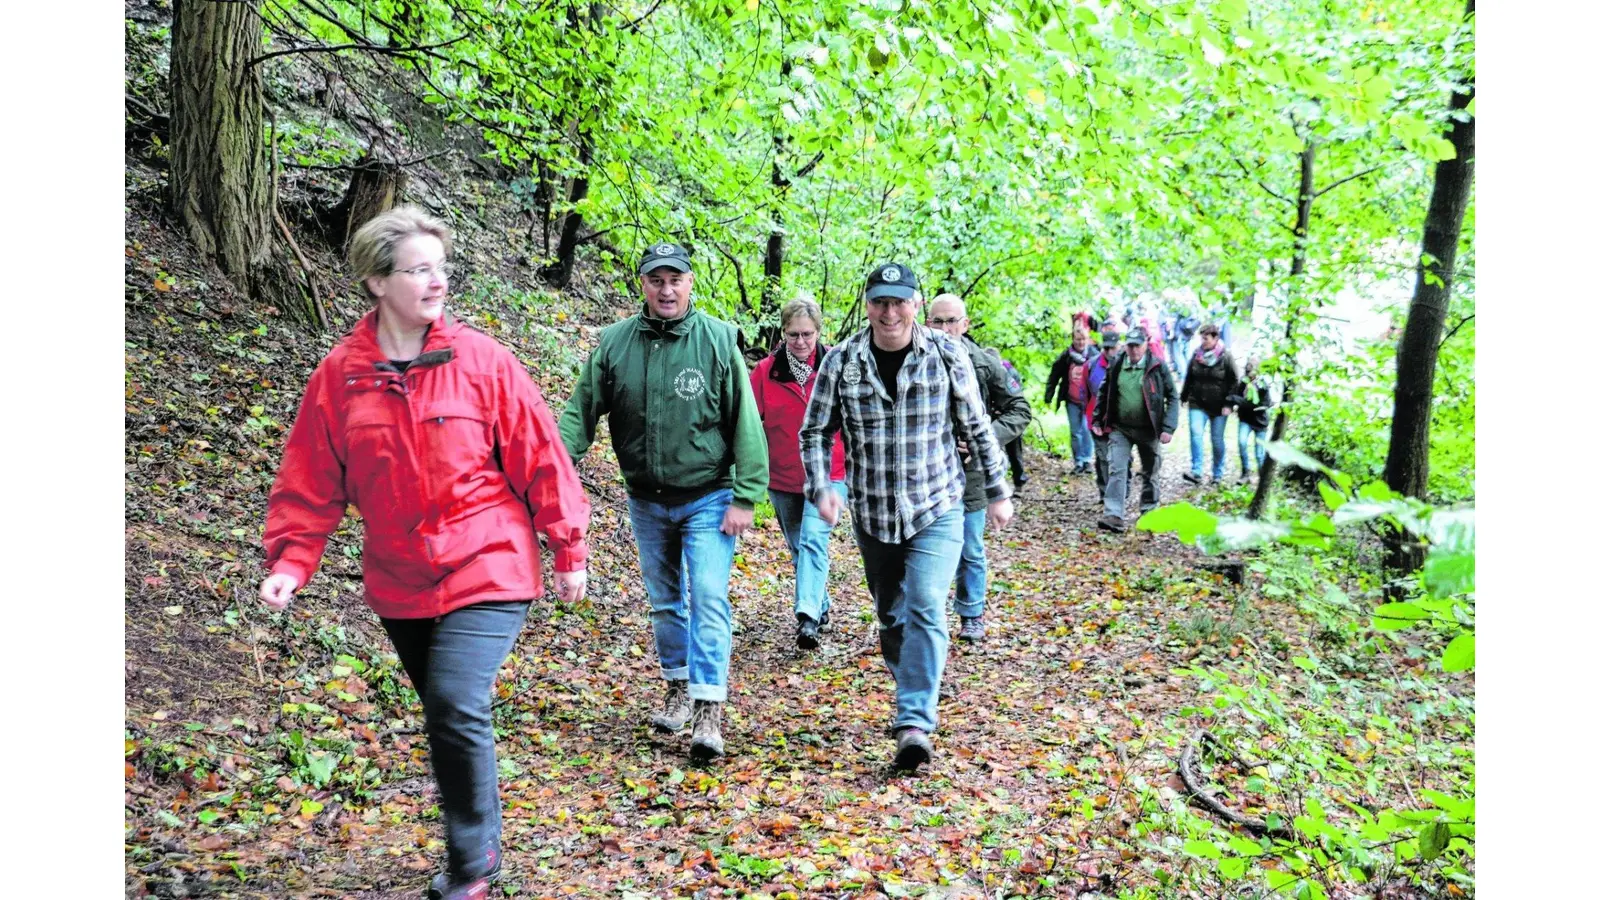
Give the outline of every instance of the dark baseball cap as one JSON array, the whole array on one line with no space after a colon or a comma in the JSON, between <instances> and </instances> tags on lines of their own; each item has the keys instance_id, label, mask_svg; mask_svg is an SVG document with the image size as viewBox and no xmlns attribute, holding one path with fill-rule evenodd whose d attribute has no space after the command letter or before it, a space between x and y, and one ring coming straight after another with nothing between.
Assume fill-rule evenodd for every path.
<instances>
[{"instance_id":1,"label":"dark baseball cap","mask_svg":"<svg viewBox=\"0 0 1600 900\"><path fill-rule=\"evenodd\" d=\"M919 283L911 267L898 263L886 263L874 269L867 277L864 299L869 301L878 297L886 296L904 299L910 299L918 293Z\"/></svg>"},{"instance_id":2,"label":"dark baseball cap","mask_svg":"<svg viewBox=\"0 0 1600 900\"><path fill-rule=\"evenodd\" d=\"M1122 333L1113 328L1105 328L1101 333L1101 338L1100 342L1102 346L1116 346L1122 343Z\"/></svg>"},{"instance_id":3,"label":"dark baseball cap","mask_svg":"<svg viewBox=\"0 0 1600 900\"><path fill-rule=\"evenodd\" d=\"M640 262L638 272L642 275L664 266L680 272L692 272L690 261L691 251L681 245L670 242L658 242L646 248Z\"/></svg>"},{"instance_id":4,"label":"dark baseball cap","mask_svg":"<svg viewBox=\"0 0 1600 900\"><path fill-rule=\"evenodd\" d=\"M1127 332L1124 338L1125 343L1130 344L1146 344L1148 340L1145 330L1140 327L1134 327Z\"/></svg>"}]
</instances>

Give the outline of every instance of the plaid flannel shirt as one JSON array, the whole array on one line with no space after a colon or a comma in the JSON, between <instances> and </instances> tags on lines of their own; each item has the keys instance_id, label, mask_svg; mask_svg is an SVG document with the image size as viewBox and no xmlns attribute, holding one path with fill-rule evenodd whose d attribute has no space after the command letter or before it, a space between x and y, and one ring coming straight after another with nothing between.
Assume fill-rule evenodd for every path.
<instances>
[{"instance_id":1,"label":"plaid flannel shirt","mask_svg":"<svg viewBox=\"0 0 1600 900\"><path fill-rule=\"evenodd\" d=\"M1011 496L1005 477L1007 463L980 396L975 373L964 347L944 334L915 323L911 347L897 378L898 402L891 402L872 355L870 325L843 342L823 359L800 432L800 450L806 473L806 493L813 501L829 488L832 436L842 428L847 452L847 477L851 509L856 522L869 536L886 543L903 543L950 509L961 509L965 480L955 441L960 436L982 465L986 495L991 502Z\"/></svg>"}]
</instances>

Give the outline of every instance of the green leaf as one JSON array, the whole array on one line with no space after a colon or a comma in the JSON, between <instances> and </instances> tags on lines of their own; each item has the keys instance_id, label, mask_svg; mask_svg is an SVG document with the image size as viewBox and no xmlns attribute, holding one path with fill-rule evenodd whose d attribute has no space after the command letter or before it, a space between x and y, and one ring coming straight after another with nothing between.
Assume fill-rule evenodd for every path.
<instances>
[{"instance_id":1,"label":"green leaf","mask_svg":"<svg viewBox=\"0 0 1600 900\"><path fill-rule=\"evenodd\" d=\"M305 799L301 801L300 814L303 818L311 818L324 809L323 804L317 801L309 799Z\"/></svg>"},{"instance_id":2,"label":"green leaf","mask_svg":"<svg viewBox=\"0 0 1600 900\"><path fill-rule=\"evenodd\" d=\"M1419 838L1421 856L1426 861L1431 861L1439 856L1447 846L1452 836L1451 827L1448 823L1434 823L1422 828Z\"/></svg>"},{"instance_id":3,"label":"green leaf","mask_svg":"<svg viewBox=\"0 0 1600 900\"><path fill-rule=\"evenodd\" d=\"M1318 481L1317 487L1326 505L1330 511L1337 511L1348 499L1345 495L1325 481Z\"/></svg>"},{"instance_id":4,"label":"green leaf","mask_svg":"<svg viewBox=\"0 0 1600 900\"><path fill-rule=\"evenodd\" d=\"M197 816L198 821L204 825L212 825L221 818L221 814L214 810L207 809L200 812Z\"/></svg>"},{"instance_id":5,"label":"green leaf","mask_svg":"<svg viewBox=\"0 0 1600 900\"><path fill-rule=\"evenodd\" d=\"M1214 842L1201 840L1190 839L1185 841L1184 851L1190 855L1198 858L1219 859L1223 856L1220 849Z\"/></svg>"},{"instance_id":6,"label":"green leaf","mask_svg":"<svg viewBox=\"0 0 1600 900\"><path fill-rule=\"evenodd\" d=\"M1176 532L1181 542L1193 545L1197 537L1214 533L1220 520L1214 515L1185 501L1167 506L1162 506L1142 515L1136 523L1136 529L1157 533Z\"/></svg>"},{"instance_id":7,"label":"green leaf","mask_svg":"<svg viewBox=\"0 0 1600 900\"><path fill-rule=\"evenodd\" d=\"M1393 631L1402 629L1423 621L1428 621L1433 618L1426 610L1416 604L1408 602L1382 604L1373 611L1373 627L1381 631Z\"/></svg>"},{"instance_id":8,"label":"green leaf","mask_svg":"<svg viewBox=\"0 0 1600 900\"><path fill-rule=\"evenodd\" d=\"M1269 887L1275 891L1280 890L1295 884L1301 880L1300 876L1288 871L1273 869L1267 869L1264 873Z\"/></svg>"},{"instance_id":9,"label":"green leaf","mask_svg":"<svg viewBox=\"0 0 1600 900\"><path fill-rule=\"evenodd\" d=\"M332 773L337 765L340 755L335 753L324 753L316 756L308 756L306 762L307 769L318 786L324 785L330 780Z\"/></svg>"},{"instance_id":10,"label":"green leaf","mask_svg":"<svg viewBox=\"0 0 1600 900\"><path fill-rule=\"evenodd\" d=\"M1430 593L1442 597L1472 592L1475 588L1475 553L1442 553L1431 550L1426 559L1423 572L1423 580Z\"/></svg>"},{"instance_id":11,"label":"green leaf","mask_svg":"<svg viewBox=\"0 0 1600 900\"><path fill-rule=\"evenodd\" d=\"M1449 672L1457 672L1472 669L1475 665L1475 635L1471 633L1463 633L1456 636L1444 650L1441 659L1441 664L1444 671Z\"/></svg>"},{"instance_id":12,"label":"green leaf","mask_svg":"<svg viewBox=\"0 0 1600 900\"><path fill-rule=\"evenodd\" d=\"M1220 860L1217 867L1219 874L1228 879L1237 879L1243 877L1248 869L1249 865L1248 861L1242 858L1230 857Z\"/></svg>"}]
</instances>

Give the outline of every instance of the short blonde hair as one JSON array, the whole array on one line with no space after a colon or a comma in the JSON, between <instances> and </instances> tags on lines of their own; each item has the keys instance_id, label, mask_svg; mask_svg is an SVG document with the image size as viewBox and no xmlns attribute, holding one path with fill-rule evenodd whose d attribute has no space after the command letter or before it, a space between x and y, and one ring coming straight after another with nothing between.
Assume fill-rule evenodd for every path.
<instances>
[{"instance_id":1,"label":"short blonde hair","mask_svg":"<svg viewBox=\"0 0 1600 900\"><path fill-rule=\"evenodd\" d=\"M782 308L780 314L780 329L786 329L793 319L803 316L812 319L820 333L822 326L821 311L818 304L812 300L804 297L800 297L787 302Z\"/></svg>"},{"instance_id":2,"label":"short blonde hair","mask_svg":"<svg viewBox=\"0 0 1600 900\"><path fill-rule=\"evenodd\" d=\"M447 256L452 249L452 236L448 225L414 205L401 205L379 214L361 226L351 238L348 254L350 267L365 291L367 278L387 276L393 272L396 245L403 240L414 235L430 235L440 240Z\"/></svg>"}]
</instances>

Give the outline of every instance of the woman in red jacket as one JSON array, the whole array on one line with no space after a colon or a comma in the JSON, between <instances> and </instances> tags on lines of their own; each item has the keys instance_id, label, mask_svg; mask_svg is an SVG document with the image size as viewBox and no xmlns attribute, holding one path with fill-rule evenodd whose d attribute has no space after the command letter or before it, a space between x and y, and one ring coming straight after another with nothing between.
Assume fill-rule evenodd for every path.
<instances>
[{"instance_id":1,"label":"woman in red jacket","mask_svg":"<svg viewBox=\"0 0 1600 900\"><path fill-rule=\"evenodd\" d=\"M269 498L265 543L268 575L259 594L268 607L283 609L317 569L327 538L353 504L363 517L365 601L379 616L423 704L430 752L446 829L449 860L430 888L430 898L486 897L488 882L499 874L501 821L491 709L493 679L522 628L531 601L543 593L537 529L553 550L556 591L569 604L585 594L589 505L549 410L526 370L504 346L446 314L451 236L445 225L414 207L399 207L370 220L352 238L349 260L375 306L313 371Z\"/></svg>"},{"instance_id":2,"label":"woman in red jacket","mask_svg":"<svg viewBox=\"0 0 1600 900\"><path fill-rule=\"evenodd\" d=\"M794 560L797 645L802 649L815 649L819 643L819 632L828 628L831 601L825 589L829 565L828 547L831 529L805 495L806 476L799 452L799 432L815 381L815 373L828 349L820 345L821 317L819 305L805 298L788 302L781 311L782 344L750 373L752 389L765 431L769 457L769 496ZM830 478L842 505L847 499L842 435L835 435Z\"/></svg>"}]
</instances>

